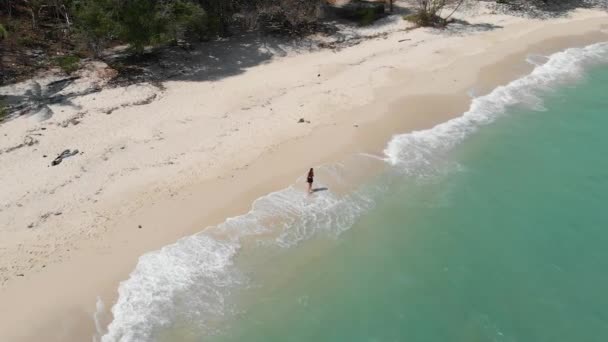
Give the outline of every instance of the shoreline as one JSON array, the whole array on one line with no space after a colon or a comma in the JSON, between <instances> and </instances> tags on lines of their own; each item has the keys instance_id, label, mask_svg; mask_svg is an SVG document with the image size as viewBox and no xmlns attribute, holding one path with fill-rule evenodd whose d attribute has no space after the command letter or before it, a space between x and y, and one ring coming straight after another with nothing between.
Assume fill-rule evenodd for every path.
<instances>
[{"instance_id":1,"label":"shoreline","mask_svg":"<svg viewBox=\"0 0 608 342\"><path fill-rule=\"evenodd\" d=\"M574 23L567 20L550 25L568 25L569 34L561 36L542 24L528 32L513 27L514 37L525 32L526 44L512 37L494 45L480 46L482 51L468 58L459 55L454 61L434 70L411 71L405 68L397 72L379 76L378 84L390 84L386 86L376 86L370 103L332 115L323 125L318 126L306 135L284 142L261 155L256 161L243 168L228 172L225 178L183 185L174 190L174 194L146 204L121 221L99 241L84 241L71 259L60 264L50 265L45 270L11 282L0 291L0 301L11 308L6 314L14 319L42 323L40 329L31 326L27 328L32 335L21 340L35 340L36 336L47 336L49 340L77 340L74 336L89 336L93 325L92 315L98 295L108 307L115 301L115 292L119 281L124 280L142 254L173 242L178 238L192 234L231 217L247 211L252 201L263 195L292 183L305 165L316 165L328 163L354 152L380 153L391 135L430 127L459 115L465 111L470 101L467 92L473 84L483 93L522 75L533 67L525 63L525 56L531 53L557 52L567 47L587 45L608 36L600 33L589 33L608 23L605 16L594 19L582 19L576 22L580 27L569 27ZM482 38L499 39L500 33L490 32L462 37L478 43ZM20 326L13 332L0 333L0 337L16 341ZM485 66L477 73L469 67L476 61ZM400 77L406 78L411 84L396 88L402 81L394 81ZM75 272L79 280L72 285L65 284L65 279L72 279ZM64 336L56 336L58 323L65 327ZM448 86L436 87L450 78L456 81ZM377 45L383 41L374 40L361 45ZM55 303L44 303L52 292ZM0 322L11 322L3 313L0 317ZM433 80L428 80L429 74L442 73ZM244 182L244 186L237 186L234 182ZM308 151L324 151L319 155ZM405 107L408 115L401 115Z\"/></svg>"}]
</instances>

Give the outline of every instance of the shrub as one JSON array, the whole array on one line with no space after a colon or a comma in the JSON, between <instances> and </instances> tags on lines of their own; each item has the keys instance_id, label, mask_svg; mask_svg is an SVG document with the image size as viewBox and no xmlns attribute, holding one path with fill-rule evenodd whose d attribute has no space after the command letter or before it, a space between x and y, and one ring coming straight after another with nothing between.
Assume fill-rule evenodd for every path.
<instances>
[{"instance_id":1,"label":"shrub","mask_svg":"<svg viewBox=\"0 0 608 342\"><path fill-rule=\"evenodd\" d=\"M417 12L404 16L403 18L408 21L413 23L418 26L442 26L443 18L438 16L423 12Z\"/></svg>"},{"instance_id":2,"label":"shrub","mask_svg":"<svg viewBox=\"0 0 608 342\"><path fill-rule=\"evenodd\" d=\"M112 0L83 0L74 2L73 11L75 14L75 21L78 35L97 57L105 47L107 41L117 34L118 25L114 18L114 4Z\"/></svg>"},{"instance_id":3,"label":"shrub","mask_svg":"<svg viewBox=\"0 0 608 342\"><path fill-rule=\"evenodd\" d=\"M200 39L206 36L209 25L205 11L198 5L194 3L180 0L167 4L165 9L161 11L161 17L162 25L167 27L163 30L167 36L165 40L177 40L189 38Z\"/></svg>"},{"instance_id":4,"label":"shrub","mask_svg":"<svg viewBox=\"0 0 608 342\"><path fill-rule=\"evenodd\" d=\"M0 101L0 122L4 120L8 115L8 108L4 101L1 98Z\"/></svg>"},{"instance_id":5,"label":"shrub","mask_svg":"<svg viewBox=\"0 0 608 342\"><path fill-rule=\"evenodd\" d=\"M130 47L138 54L143 53L145 46L156 43L160 41L161 29L161 25L154 1L148 0L131 0L124 2L120 8L118 20L119 26L119 34L120 38L130 44Z\"/></svg>"},{"instance_id":6,"label":"shrub","mask_svg":"<svg viewBox=\"0 0 608 342\"><path fill-rule=\"evenodd\" d=\"M335 6L331 7L332 12L338 16L358 23L364 26L372 23L385 15L385 3L366 1L352 1L340 6Z\"/></svg>"},{"instance_id":7,"label":"shrub","mask_svg":"<svg viewBox=\"0 0 608 342\"><path fill-rule=\"evenodd\" d=\"M206 33L208 25L204 11L198 4L184 0L178 0L170 2L158 2L151 0L131 0L122 4L117 20L119 27L119 35L125 42L129 43L132 49L138 54L142 53L147 45L153 45L190 37L202 38Z\"/></svg>"},{"instance_id":8,"label":"shrub","mask_svg":"<svg viewBox=\"0 0 608 342\"><path fill-rule=\"evenodd\" d=\"M57 57L55 58L55 62L65 73L69 74L77 70L78 68L80 59L76 56L60 56L62 57Z\"/></svg>"},{"instance_id":9,"label":"shrub","mask_svg":"<svg viewBox=\"0 0 608 342\"><path fill-rule=\"evenodd\" d=\"M372 23L383 15L383 11L380 15L378 11L372 8L364 8L366 9L361 9L358 14L359 14L360 20L359 19L359 24L363 26L371 25Z\"/></svg>"},{"instance_id":10,"label":"shrub","mask_svg":"<svg viewBox=\"0 0 608 342\"><path fill-rule=\"evenodd\" d=\"M35 47L39 45L37 41L33 37L26 35L25 35L17 38L17 44L21 46L30 47Z\"/></svg>"},{"instance_id":11,"label":"shrub","mask_svg":"<svg viewBox=\"0 0 608 342\"><path fill-rule=\"evenodd\" d=\"M419 26L426 26L445 27L450 22L450 18L459 8L463 4L464 0L417 0L416 5L416 12L410 15L404 16L404 19L414 23ZM444 8L449 5L453 5L454 7L450 14L444 17L440 16L440 14Z\"/></svg>"},{"instance_id":12,"label":"shrub","mask_svg":"<svg viewBox=\"0 0 608 342\"><path fill-rule=\"evenodd\" d=\"M315 26L320 15L323 2L322 0L309 0L305 1L299 0L251 0L244 1L238 6L241 13L248 13L252 19L253 26L269 29L272 31L281 31L291 33L298 33L307 32L310 28Z\"/></svg>"},{"instance_id":13,"label":"shrub","mask_svg":"<svg viewBox=\"0 0 608 342\"><path fill-rule=\"evenodd\" d=\"M2 24L0 24L0 40L5 39L8 37L8 32Z\"/></svg>"}]
</instances>

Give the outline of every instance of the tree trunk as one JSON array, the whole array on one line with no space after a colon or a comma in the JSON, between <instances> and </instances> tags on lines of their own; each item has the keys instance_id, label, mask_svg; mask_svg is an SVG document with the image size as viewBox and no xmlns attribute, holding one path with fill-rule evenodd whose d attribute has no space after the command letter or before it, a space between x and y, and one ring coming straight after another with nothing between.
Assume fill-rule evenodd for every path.
<instances>
[{"instance_id":1,"label":"tree trunk","mask_svg":"<svg viewBox=\"0 0 608 342\"><path fill-rule=\"evenodd\" d=\"M30 9L30 13L32 18L32 28L35 29L37 28L37 24L36 15L35 11L32 9Z\"/></svg>"},{"instance_id":2,"label":"tree trunk","mask_svg":"<svg viewBox=\"0 0 608 342\"><path fill-rule=\"evenodd\" d=\"M447 22L450 18L460 7L463 4L464 0L460 0L455 8L448 16L444 18L445 22L447 23Z\"/></svg>"}]
</instances>

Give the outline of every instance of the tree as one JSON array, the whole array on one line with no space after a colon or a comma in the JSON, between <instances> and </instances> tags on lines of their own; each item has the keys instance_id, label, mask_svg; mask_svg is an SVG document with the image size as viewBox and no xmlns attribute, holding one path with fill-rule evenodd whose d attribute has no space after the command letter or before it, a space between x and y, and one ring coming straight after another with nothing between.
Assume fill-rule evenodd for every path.
<instances>
[{"instance_id":1,"label":"tree","mask_svg":"<svg viewBox=\"0 0 608 342\"><path fill-rule=\"evenodd\" d=\"M56 16L58 20L64 20L68 30L71 28L72 23L70 17L69 9L71 1L72 0L49 0L50 4L53 8Z\"/></svg>"},{"instance_id":2,"label":"tree","mask_svg":"<svg viewBox=\"0 0 608 342\"><path fill-rule=\"evenodd\" d=\"M128 44L136 54L143 53L145 47L185 39L202 39L208 31L208 20L205 12L197 2L185 0L80 0L76 6L77 20L79 31L91 49L98 55L110 38L118 38Z\"/></svg>"},{"instance_id":3,"label":"tree","mask_svg":"<svg viewBox=\"0 0 608 342\"><path fill-rule=\"evenodd\" d=\"M407 17L408 20L412 21L421 26L446 26L453 15L459 8L463 4L464 0L417 0L417 4L416 13ZM440 16L441 11L448 5L453 5L454 7L451 13L445 17Z\"/></svg>"},{"instance_id":4,"label":"tree","mask_svg":"<svg viewBox=\"0 0 608 342\"><path fill-rule=\"evenodd\" d=\"M208 34L214 34L222 36L229 34L229 27L231 23L232 16L236 11L239 0L198 0L199 5L204 9L207 19L207 26Z\"/></svg>"},{"instance_id":5,"label":"tree","mask_svg":"<svg viewBox=\"0 0 608 342\"><path fill-rule=\"evenodd\" d=\"M29 1L24 1L25 7L26 11L27 10L31 17L32 23L32 28L37 30L39 21L40 14L44 5L44 1L42 0L27 0Z\"/></svg>"},{"instance_id":6,"label":"tree","mask_svg":"<svg viewBox=\"0 0 608 342\"><path fill-rule=\"evenodd\" d=\"M130 0L123 1L118 12L119 31L119 35L122 40L129 43L132 49L138 54L144 51L145 46L159 42L162 31L162 24L159 15L156 10L156 1L152 0Z\"/></svg>"},{"instance_id":7,"label":"tree","mask_svg":"<svg viewBox=\"0 0 608 342\"><path fill-rule=\"evenodd\" d=\"M163 40L175 41L185 39L201 39L207 34L208 28L208 20L205 11L196 3L181 0L177 0L164 5L161 9L160 19L166 28Z\"/></svg>"},{"instance_id":8,"label":"tree","mask_svg":"<svg viewBox=\"0 0 608 342\"><path fill-rule=\"evenodd\" d=\"M76 25L78 29L78 33L85 43L93 52L95 56L99 56L106 44L106 42L118 33L118 24L115 19L115 2L112 0L81 0L74 3L72 9L75 14Z\"/></svg>"},{"instance_id":9,"label":"tree","mask_svg":"<svg viewBox=\"0 0 608 342\"><path fill-rule=\"evenodd\" d=\"M241 13L247 13L249 17L253 18L252 26L261 26L272 27L293 32L304 30L312 24L315 24L321 13L321 8L325 1L323 0L235 0L235 7Z\"/></svg>"},{"instance_id":10,"label":"tree","mask_svg":"<svg viewBox=\"0 0 608 342\"><path fill-rule=\"evenodd\" d=\"M183 0L166 1L144 0L131 0L124 2L120 9L119 16L120 36L124 41L128 42L136 53L142 53L145 46L159 44L184 38L190 35L197 38L203 37L207 28L205 11L195 2Z\"/></svg>"}]
</instances>

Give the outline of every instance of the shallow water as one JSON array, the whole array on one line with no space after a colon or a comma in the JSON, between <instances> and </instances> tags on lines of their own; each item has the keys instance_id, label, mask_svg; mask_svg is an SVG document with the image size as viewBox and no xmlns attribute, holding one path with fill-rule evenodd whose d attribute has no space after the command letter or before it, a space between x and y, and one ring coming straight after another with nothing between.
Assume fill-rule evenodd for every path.
<instances>
[{"instance_id":1,"label":"shallow water","mask_svg":"<svg viewBox=\"0 0 608 342\"><path fill-rule=\"evenodd\" d=\"M129 280L121 285L119 302L114 308L115 319L103 341L504 341L608 341L608 251L608 212L603 208L608 201L608 137L604 131L608 124L608 43L555 55L531 74L474 101L469 112L459 118L426 131L396 136L388 145L386 162L356 156L350 162L374 169L375 176L357 189L339 184L350 181L346 165L324 166L318 175L330 189L310 197L294 186L258 200L250 213L155 253L144 256Z\"/></svg>"}]
</instances>

